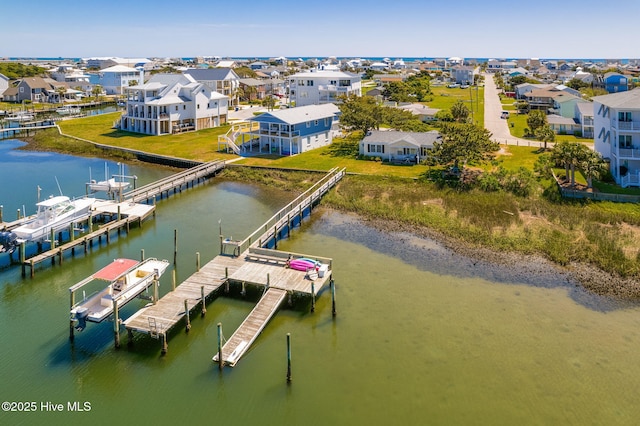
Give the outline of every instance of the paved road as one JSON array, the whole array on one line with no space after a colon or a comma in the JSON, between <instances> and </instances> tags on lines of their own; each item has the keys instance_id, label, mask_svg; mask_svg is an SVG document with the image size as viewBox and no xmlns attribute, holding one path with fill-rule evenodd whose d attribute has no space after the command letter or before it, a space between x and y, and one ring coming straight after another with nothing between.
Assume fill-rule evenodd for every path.
<instances>
[{"instance_id":1,"label":"paved road","mask_svg":"<svg viewBox=\"0 0 640 426\"><path fill-rule=\"evenodd\" d=\"M484 121L484 127L492 133L492 139L502 144L539 147L545 146L542 142L513 137L510 133L507 120L500 118L502 110L502 106L498 94L499 91L493 79L493 74L484 74L484 106L485 110ZM548 144L548 147L552 147L553 144Z\"/></svg>"}]
</instances>

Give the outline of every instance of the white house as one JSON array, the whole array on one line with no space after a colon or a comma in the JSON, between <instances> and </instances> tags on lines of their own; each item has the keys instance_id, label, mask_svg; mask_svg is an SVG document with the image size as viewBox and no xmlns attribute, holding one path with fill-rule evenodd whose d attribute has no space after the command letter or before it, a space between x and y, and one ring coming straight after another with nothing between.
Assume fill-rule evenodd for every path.
<instances>
[{"instance_id":1,"label":"white house","mask_svg":"<svg viewBox=\"0 0 640 426\"><path fill-rule=\"evenodd\" d=\"M385 161L407 163L417 163L423 158L428 156L428 151L434 147L434 144L440 140L441 136L438 131L420 132L384 131L370 131L359 144L359 154L363 156L378 157Z\"/></svg>"},{"instance_id":2,"label":"white house","mask_svg":"<svg viewBox=\"0 0 640 426\"><path fill-rule=\"evenodd\" d=\"M590 102L575 103L575 112L574 117L580 125L580 131L583 137L588 138L594 138L594 117L593 104Z\"/></svg>"},{"instance_id":3,"label":"white house","mask_svg":"<svg viewBox=\"0 0 640 426\"><path fill-rule=\"evenodd\" d=\"M228 110L228 97L211 90L207 85L197 82L189 76L177 74L156 74L145 84L128 87L124 89L127 96L126 101L126 110L120 121L120 126L122 130L153 135L160 135L216 127L226 122Z\"/></svg>"},{"instance_id":4,"label":"white house","mask_svg":"<svg viewBox=\"0 0 640 426\"><path fill-rule=\"evenodd\" d=\"M235 105L234 99L236 94L236 92L240 85L240 77L230 68L216 67L218 68L198 69L188 69L183 72L183 74L188 75L198 82L207 85L211 91L215 91L229 98L231 107Z\"/></svg>"},{"instance_id":5,"label":"white house","mask_svg":"<svg viewBox=\"0 0 640 426\"><path fill-rule=\"evenodd\" d=\"M640 187L640 88L634 90L593 97L594 131L594 149L604 157L610 159L610 171L616 182L623 187L633 186Z\"/></svg>"},{"instance_id":6,"label":"white house","mask_svg":"<svg viewBox=\"0 0 640 426\"><path fill-rule=\"evenodd\" d=\"M419 103L410 103L412 104L398 106L398 108L410 112L414 115L418 117L421 121L426 123L436 121L436 115L441 109L431 108L426 105Z\"/></svg>"},{"instance_id":7,"label":"white house","mask_svg":"<svg viewBox=\"0 0 640 426\"><path fill-rule=\"evenodd\" d=\"M0 73L0 99L2 99L2 95L9 87L9 78L4 75Z\"/></svg>"},{"instance_id":8,"label":"white house","mask_svg":"<svg viewBox=\"0 0 640 426\"><path fill-rule=\"evenodd\" d=\"M361 96L361 76L346 72L338 71L321 71L315 70L310 72L305 72L294 74L288 77L289 81L289 87L290 101L295 103L296 107L310 105L314 105L337 102L338 95L352 95Z\"/></svg>"},{"instance_id":9,"label":"white house","mask_svg":"<svg viewBox=\"0 0 640 426\"><path fill-rule=\"evenodd\" d=\"M459 65L451 68L451 79L459 84L464 84L469 85L474 83L474 75L478 73L475 67Z\"/></svg>"},{"instance_id":10,"label":"white house","mask_svg":"<svg viewBox=\"0 0 640 426\"><path fill-rule=\"evenodd\" d=\"M121 65L116 65L102 70L99 74L99 83L102 87L105 93L109 95L118 94L123 94L124 92L123 88L129 87L131 85L143 84L143 76L141 72L133 68Z\"/></svg>"}]
</instances>

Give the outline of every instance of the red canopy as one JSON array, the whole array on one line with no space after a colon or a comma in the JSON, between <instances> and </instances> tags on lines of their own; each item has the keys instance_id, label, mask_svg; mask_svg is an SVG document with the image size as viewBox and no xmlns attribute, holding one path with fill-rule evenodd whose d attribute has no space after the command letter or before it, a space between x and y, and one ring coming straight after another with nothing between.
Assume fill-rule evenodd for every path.
<instances>
[{"instance_id":1,"label":"red canopy","mask_svg":"<svg viewBox=\"0 0 640 426\"><path fill-rule=\"evenodd\" d=\"M111 282L115 280L131 268L139 264L140 262L130 259L121 258L115 260L110 264L95 273L93 276L95 279L99 279Z\"/></svg>"}]
</instances>

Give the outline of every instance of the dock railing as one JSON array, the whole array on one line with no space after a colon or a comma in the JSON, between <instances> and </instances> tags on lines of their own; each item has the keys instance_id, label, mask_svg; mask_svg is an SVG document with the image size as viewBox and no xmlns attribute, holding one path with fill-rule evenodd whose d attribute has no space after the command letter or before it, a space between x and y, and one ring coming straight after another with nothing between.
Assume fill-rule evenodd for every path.
<instances>
[{"instance_id":1,"label":"dock railing","mask_svg":"<svg viewBox=\"0 0 640 426\"><path fill-rule=\"evenodd\" d=\"M279 222L286 218L292 214L298 214L309 206L337 183L345 175L345 168L340 169L336 167L332 169L321 179L299 196L276 213L260 227L242 241L233 241L227 240L223 241L223 253L227 253L226 247L233 247L233 253L241 254L251 246L259 246L265 241L261 241L260 236L278 226Z\"/></svg>"}]
</instances>

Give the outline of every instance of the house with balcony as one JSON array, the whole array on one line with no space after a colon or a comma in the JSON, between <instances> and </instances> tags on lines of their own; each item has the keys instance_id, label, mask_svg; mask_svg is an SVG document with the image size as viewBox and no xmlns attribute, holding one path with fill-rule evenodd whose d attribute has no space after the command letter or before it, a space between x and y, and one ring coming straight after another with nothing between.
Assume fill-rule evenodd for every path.
<instances>
[{"instance_id":1,"label":"house with balcony","mask_svg":"<svg viewBox=\"0 0 640 426\"><path fill-rule=\"evenodd\" d=\"M550 88L538 89L534 89L524 94L524 98L526 99L529 104L530 109L537 109L542 110L546 112L553 109L554 105L554 98L566 93L560 90L555 87Z\"/></svg>"},{"instance_id":2,"label":"house with balcony","mask_svg":"<svg viewBox=\"0 0 640 426\"><path fill-rule=\"evenodd\" d=\"M363 156L372 157L378 157L385 161L396 163L416 164L429 155L428 152L433 148L435 143L441 141L441 136L438 131L420 132L386 131L379 131L375 130L369 132L359 144L359 154Z\"/></svg>"},{"instance_id":3,"label":"house with balcony","mask_svg":"<svg viewBox=\"0 0 640 426\"><path fill-rule=\"evenodd\" d=\"M230 106L236 106L236 91L240 85L240 78L233 69L218 67L219 68L199 69L189 69L184 71L183 74L190 76L196 81L207 85L211 91L215 91L229 98Z\"/></svg>"},{"instance_id":4,"label":"house with balcony","mask_svg":"<svg viewBox=\"0 0 640 426\"><path fill-rule=\"evenodd\" d=\"M124 88L134 85L142 84L144 79L142 72L137 70L137 69L122 65L117 65L100 70L98 84L102 87L104 92L108 95L120 95L124 94Z\"/></svg>"},{"instance_id":5,"label":"house with balcony","mask_svg":"<svg viewBox=\"0 0 640 426\"><path fill-rule=\"evenodd\" d=\"M198 130L219 126L227 121L228 107L228 97L211 90L206 84L196 82L193 78L186 75L176 74L156 74L150 78L147 83L124 88L126 96L126 109L120 120L120 126L122 130L152 135L162 135L194 130Z\"/></svg>"},{"instance_id":6,"label":"house with balcony","mask_svg":"<svg viewBox=\"0 0 640 426\"><path fill-rule=\"evenodd\" d=\"M246 134L240 147L242 152L248 154L261 154L294 155L330 144L335 136L340 133L339 124L340 109L333 104L325 104L321 105L310 105L268 112L262 114L248 120L255 124L251 126L251 131ZM249 142L244 142L248 138Z\"/></svg>"},{"instance_id":7,"label":"house with balcony","mask_svg":"<svg viewBox=\"0 0 640 426\"><path fill-rule=\"evenodd\" d=\"M352 95L361 96L362 92L361 87L361 77L355 74L339 71L333 71L315 70L310 72L303 72L294 74L288 77L290 99L297 107L301 106L325 104L338 102L338 96L343 95Z\"/></svg>"},{"instance_id":8,"label":"house with balcony","mask_svg":"<svg viewBox=\"0 0 640 426\"><path fill-rule=\"evenodd\" d=\"M623 187L640 187L640 89L593 97L594 133L594 149L610 162L610 171L617 184Z\"/></svg>"},{"instance_id":9,"label":"house with balcony","mask_svg":"<svg viewBox=\"0 0 640 426\"><path fill-rule=\"evenodd\" d=\"M580 126L580 132L582 137L589 138L594 138L594 117L593 104L590 102L580 102L575 104L574 118Z\"/></svg>"}]
</instances>

